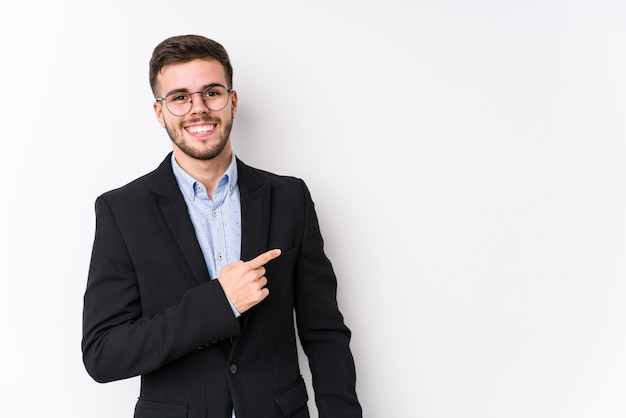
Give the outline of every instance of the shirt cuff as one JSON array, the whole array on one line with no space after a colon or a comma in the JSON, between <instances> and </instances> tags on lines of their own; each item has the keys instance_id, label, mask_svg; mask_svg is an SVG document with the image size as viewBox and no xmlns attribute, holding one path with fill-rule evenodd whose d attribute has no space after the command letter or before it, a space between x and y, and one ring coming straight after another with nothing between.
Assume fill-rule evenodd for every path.
<instances>
[{"instance_id":1,"label":"shirt cuff","mask_svg":"<svg viewBox=\"0 0 626 418\"><path fill-rule=\"evenodd\" d=\"M227 299L230 306L235 316L235 318L239 318L240 314L241 315L229 299Z\"/></svg>"}]
</instances>

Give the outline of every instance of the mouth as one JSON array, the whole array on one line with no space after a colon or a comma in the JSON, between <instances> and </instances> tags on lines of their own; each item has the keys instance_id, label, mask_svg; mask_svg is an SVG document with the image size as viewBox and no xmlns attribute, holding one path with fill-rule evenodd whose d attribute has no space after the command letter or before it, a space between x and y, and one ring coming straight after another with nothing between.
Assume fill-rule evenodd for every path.
<instances>
[{"instance_id":1,"label":"mouth","mask_svg":"<svg viewBox=\"0 0 626 418\"><path fill-rule=\"evenodd\" d=\"M185 129L190 135L198 137L206 136L212 133L215 128L218 125L214 124L203 123L201 124L195 124L190 126L186 126Z\"/></svg>"}]
</instances>

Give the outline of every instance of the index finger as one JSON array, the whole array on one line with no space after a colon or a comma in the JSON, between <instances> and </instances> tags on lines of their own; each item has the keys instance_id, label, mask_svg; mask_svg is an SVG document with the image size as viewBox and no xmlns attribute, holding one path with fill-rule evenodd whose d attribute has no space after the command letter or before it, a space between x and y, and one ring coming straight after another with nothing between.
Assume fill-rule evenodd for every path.
<instances>
[{"instance_id":1,"label":"index finger","mask_svg":"<svg viewBox=\"0 0 626 418\"><path fill-rule=\"evenodd\" d=\"M278 257L281 253L281 249L273 249L259 255L255 258L247 262L250 266L255 269L264 265L270 261Z\"/></svg>"}]
</instances>

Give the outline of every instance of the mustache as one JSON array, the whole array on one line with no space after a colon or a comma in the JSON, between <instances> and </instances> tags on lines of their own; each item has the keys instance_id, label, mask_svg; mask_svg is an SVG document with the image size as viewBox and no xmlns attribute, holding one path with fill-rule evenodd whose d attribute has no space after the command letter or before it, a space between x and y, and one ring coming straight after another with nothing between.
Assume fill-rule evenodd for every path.
<instances>
[{"instance_id":1,"label":"mustache","mask_svg":"<svg viewBox=\"0 0 626 418\"><path fill-rule=\"evenodd\" d=\"M220 118L213 117L206 115L207 116L197 117L193 118L186 121L186 123L198 123L202 122L209 123L216 123L222 122Z\"/></svg>"}]
</instances>

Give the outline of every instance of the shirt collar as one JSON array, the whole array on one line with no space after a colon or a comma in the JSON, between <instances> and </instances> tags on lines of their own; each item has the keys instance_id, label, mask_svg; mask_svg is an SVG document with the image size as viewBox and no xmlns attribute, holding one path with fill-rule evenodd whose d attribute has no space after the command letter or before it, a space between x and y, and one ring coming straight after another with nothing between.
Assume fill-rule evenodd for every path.
<instances>
[{"instance_id":1,"label":"shirt collar","mask_svg":"<svg viewBox=\"0 0 626 418\"><path fill-rule=\"evenodd\" d=\"M181 168L176 161L173 153L172 152L171 161L172 167L175 178L182 193L194 200L199 191L204 191L204 186ZM216 189L226 188L227 193L232 193L237 185L238 177L238 173L235 154L232 153L231 161L226 171L218 181Z\"/></svg>"}]
</instances>

